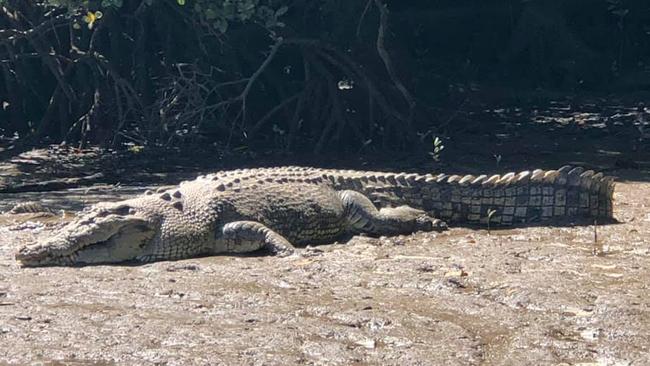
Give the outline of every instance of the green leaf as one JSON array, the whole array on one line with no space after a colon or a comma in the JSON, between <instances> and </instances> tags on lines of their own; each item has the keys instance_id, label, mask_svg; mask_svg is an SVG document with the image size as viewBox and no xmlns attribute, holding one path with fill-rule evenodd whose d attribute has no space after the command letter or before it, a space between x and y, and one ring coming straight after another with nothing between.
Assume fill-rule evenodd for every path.
<instances>
[{"instance_id":1,"label":"green leaf","mask_svg":"<svg viewBox=\"0 0 650 366\"><path fill-rule=\"evenodd\" d=\"M182 6L185 5L186 1L187 0L177 0L177 3Z\"/></svg>"}]
</instances>

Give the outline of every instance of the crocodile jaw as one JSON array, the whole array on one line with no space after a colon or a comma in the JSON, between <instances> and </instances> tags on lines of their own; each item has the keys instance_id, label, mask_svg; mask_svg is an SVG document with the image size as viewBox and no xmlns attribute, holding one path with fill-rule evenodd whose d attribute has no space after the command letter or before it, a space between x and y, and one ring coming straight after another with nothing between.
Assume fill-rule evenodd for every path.
<instances>
[{"instance_id":1,"label":"crocodile jaw","mask_svg":"<svg viewBox=\"0 0 650 366\"><path fill-rule=\"evenodd\" d=\"M56 265L68 265L116 262L132 260L145 254L156 233L157 225L150 221L131 215L116 215L98 216L95 212L72 222L63 228L62 232L43 242L21 248L16 254L16 259L25 267Z\"/></svg>"}]
</instances>

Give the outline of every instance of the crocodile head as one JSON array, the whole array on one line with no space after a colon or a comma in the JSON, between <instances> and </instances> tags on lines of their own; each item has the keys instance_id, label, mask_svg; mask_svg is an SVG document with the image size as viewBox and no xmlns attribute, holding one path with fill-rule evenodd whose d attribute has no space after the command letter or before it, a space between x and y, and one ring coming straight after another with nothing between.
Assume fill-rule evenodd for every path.
<instances>
[{"instance_id":1,"label":"crocodile head","mask_svg":"<svg viewBox=\"0 0 650 366\"><path fill-rule=\"evenodd\" d=\"M81 216L67 225L58 233L47 240L21 248L15 257L24 266L67 265L117 262L133 260L146 255L152 250L154 238L159 230L161 225L160 215L152 211L148 205L140 199L135 199L110 203L102 203L94 206Z\"/></svg>"}]
</instances>

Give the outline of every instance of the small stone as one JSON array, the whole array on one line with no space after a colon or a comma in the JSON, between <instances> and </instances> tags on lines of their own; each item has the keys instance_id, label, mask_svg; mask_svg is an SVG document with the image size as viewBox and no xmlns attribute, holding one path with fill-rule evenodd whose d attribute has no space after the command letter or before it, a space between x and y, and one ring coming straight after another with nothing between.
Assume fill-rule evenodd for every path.
<instances>
[{"instance_id":1,"label":"small stone","mask_svg":"<svg viewBox=\"0 0 650 366\"><path fill-rule=\"evenodd\" d=\"M310 246L308 246L300 253L302 257L312 257L322 255L323 251L322 249Z\"/></svg>"},{"instance_id":2,"label":"small stone","mask_svg":"<svg viewBox=\"0 0 650 366\"><path fill-rule=\"evenodd\" d=\"M177 265L175 264L168 267L165 269L169 272L175 272L185 270L191 271L195 271L200 270L200 267L196 264L189 263L187 264L181 264Z\"/></svg>"},{"instance_id":3,"label":"small stone","mask_svg":"<svg viewBox=\"0 0 650 366\"><path fill-rule=\"evenodd\" d=\"M367 340L362 340L355 342L358 345L363 347L367 349L374 349L376 346L376 341L371 339L365 339Z\"/></svg>"},{"instance_id":4,"label":"small stone","mask_svg":"<svg viewBox=\"0 0 650 366\"><path fill-rule=\"evenodd\" d=\"M469 275L464 269L460 268L454 268L446 272L444 276L448 278L451 277L465 277Z\"/></svg>"},{"instance_id":5,"label":"small stone","mask_svg":"<svg viewBox=\"0 0 650 366\"><path fill-rule=\"evenodd\" d=\"M433 265L429 264L421 264L415 269L419 272L426 273L434 272L434 268Z\"/></svg>"}]
</instances>

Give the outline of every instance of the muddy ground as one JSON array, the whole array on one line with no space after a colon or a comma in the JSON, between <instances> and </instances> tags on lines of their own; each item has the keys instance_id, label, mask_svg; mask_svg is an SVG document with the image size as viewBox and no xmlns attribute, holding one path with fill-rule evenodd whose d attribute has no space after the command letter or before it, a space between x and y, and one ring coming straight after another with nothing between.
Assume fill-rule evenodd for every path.
<instances>
[{"instance_id":1,"label":"muddy ground","mask_svg":"<svg viewBox=\"0 0 650 366\"><path fill-rule=\"evenodd\" d=\"M347 242L304 249L293 257L279 258L263 255L210 257L133 266L92 266L80 268L20 268L12 257L21 245L49 236L62 218L35 218L30 215L0 215L0 364L93 365L344 365L650 365L650 145L632 112L636 108L614 109L609 113L587 113L603 103L581 108L550 107L546 117L534 111L540 131L531 134L529 125L521 132L514 122L524 119L516 109L491 111L504 115L504 122L483 131L473 127L465 138L448 139L440 170L449 173L501 172L530 168L555 168L570 162L618 176L614 211L619 224L597 226L597 241L592 227L532 227L493 231L455 227L444 233L425 233L389 238L356 237ZM176 183L169 175L148 171L148 175L162 178L116 186L111 184L38 193L4 191L0 196L0 212L20 201L37 200L69 219L74 211L98 200L113 200L139 193L149 185ZM43 169L45 161L31 155L19 164L0 165L0 188L15 187L15 180L26 176L26 185L66 176L58 169ZM380 157L373 166L365 161L324 163L319 166L373 169L392 168L435 171L410 158L400 162L390 156L390 164ZM182 173L183 165L162 162L174 174ZM123 169L130 174L140 173L145 164ZM82 169L73 175L89 176L97 172ZM313 159L305 156L303 164L315 164Z\"/></svg>"},{"instance_id":2,"label":"muddy ground","mask_svg":"<svg viewBox=\"0 0 650 366\"><path fill-rule=\"evenodd\" d=\"M0 235L0 364L97 365L143 364L148 365L286 365L290 364L327 365L644 365L650 363L650 182L629 180L617 184L615 214L622 223L597 227L598 242L594 243L594 227L536 227L491 231L455 227L443 234L426 233L390 238L355 237L350 242L305 249L296 256L284 258L265 256L220 256L134 266L95 266L79 268L20 269L12 256L21 243L47 236L51 228L19 223L28 218L3 216Z\"/></svg>"}]
</instances>

